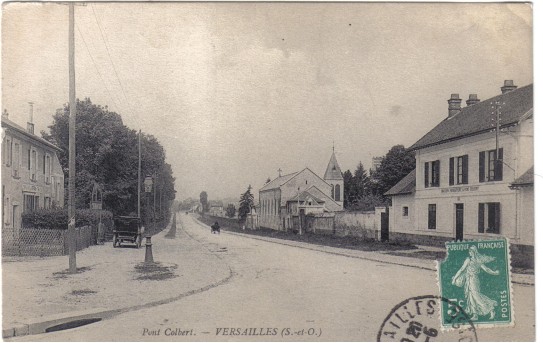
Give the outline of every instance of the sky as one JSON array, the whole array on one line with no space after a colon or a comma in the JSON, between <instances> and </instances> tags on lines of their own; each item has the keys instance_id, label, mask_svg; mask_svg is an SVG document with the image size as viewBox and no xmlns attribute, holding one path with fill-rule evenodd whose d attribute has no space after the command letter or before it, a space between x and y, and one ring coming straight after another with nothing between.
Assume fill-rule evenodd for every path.
<instances>
[{"instance_id":1,"label":"sky","mask_svg":"<svg viewBox=\"0 0 543 343\"><path fill-rule=\"evenodd\" d=\"M178 200L189 197L198 198L200 191L207 191L209 199L237 197L251 185L256 195L268 177L275 178L280 167L284 175L308 167L323 177L333 146L342 171L353 170L360 161L369 170L372 156L383 156L395 144L410 146L447 116L447 101L452 93L459 93L464 102L471 92L483 100L499 94L505 79L512 79L519 87L533 83L532 39L533 24L531 6L518 3L148 3L94 3L76 7L76 93L121 114L126 126L154 135L165 148L167 162L173 166ZM68 101L68 6L58 4L10 3L2 7L2 109L7 109L12 120L24 126L28 117L28 102L33 102L36 131L46 130L56 109Z\"/></svg>"}]
</instances>

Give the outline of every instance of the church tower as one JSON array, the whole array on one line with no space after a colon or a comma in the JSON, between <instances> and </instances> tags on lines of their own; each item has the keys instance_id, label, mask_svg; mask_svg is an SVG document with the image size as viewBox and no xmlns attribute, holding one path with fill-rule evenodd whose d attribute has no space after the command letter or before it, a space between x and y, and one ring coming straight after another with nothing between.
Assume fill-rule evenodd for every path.
<instances>
[{"instance_id":1,"label":"church tower","mask_svg":"<svg viewBox=\"0 0 543 343\"><path fill-rule=\"evenodd\" d=\"M343 207L344 195L344 182L341 170L337 161L335 154L334 148L323 179L331 186L330 194L331 198Z\"/></svg>"}]
</instances>

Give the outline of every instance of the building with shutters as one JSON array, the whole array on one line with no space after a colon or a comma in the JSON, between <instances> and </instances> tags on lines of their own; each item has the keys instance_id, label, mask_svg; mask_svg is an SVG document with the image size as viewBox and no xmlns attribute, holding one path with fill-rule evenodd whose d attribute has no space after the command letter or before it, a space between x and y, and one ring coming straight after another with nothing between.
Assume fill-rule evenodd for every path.
<instances>
[{"instance_id":1,"label":"building with shutters","mask_svg":"<svg viewBox=\"0 0 543 343\"><path fill-rule=\"evenodd\" d=\"M506 236L515 246L533 248L534 238L533 147L533 85L517 88L511 80L507 80L501 88L502 94L481 102L475 94L470 94L465 107L461 107L461 100L458 94L452 94L449 100L449 112L447 117L409 148L416 152L416 169L409 174L385 194L393 200L390 215L390 238L401 238L420 242L424 241L439 243L456 239L482 239ZM496 136L496 125L497 111L499 111L499 132Z\"/></svg>"},{"instance_id":2,"label":"building with shutters","mask_svg":"<svg viewBox=\"0 0 543 343\"><path fill-rule=\"evenodd\" d=\"M34 134L34 126L30 118L26 130L9 119L6 111L1 117L2 135L2 228L3 233L7 230L16 234L21 227L21 215L25 212L31 212L39 208L64 207L64 174L57 155L62 151L57 147L44 139Z\"/></svg>"},{"instance_id":3,"label":"building with shutters","mask_svg":"<svg viewBox=\"0 0 543 343\"><path fill-rule=\"evenodd\" d=\"M292 229L294 221L299 217L300 212L306 214L343 211L343 205L344 183L342 173L334 152L333 152L325 172L323 179L307 167L299 172L279 176L262 187L259 191L258 215L259 226L279 230Z\"/></svg>"}]
</instances>

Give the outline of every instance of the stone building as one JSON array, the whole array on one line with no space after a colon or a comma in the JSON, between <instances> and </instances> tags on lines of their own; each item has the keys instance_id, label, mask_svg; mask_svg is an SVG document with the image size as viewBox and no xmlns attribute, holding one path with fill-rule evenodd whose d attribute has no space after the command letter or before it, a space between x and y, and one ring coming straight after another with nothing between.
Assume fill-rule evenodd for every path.
<instances>
[{"instance_id":1,"label":"stone building","mask_svg":"<svg viewBox=\"0 0 543 343\"><path fill-rule=\"evenodd\" d=\"M2 224L3 232L7 230L16 234L21 227L21 214L43 208L64 207L64 176L58 155L62 150L34 133L34 125L32 121L32 108L31 115L26 130L9 119L6 111L1 117L2 135Z\"/></svg>"},{"instance_id":2,"label":"stone building","mask_svg":"<svg viewBox=\"0 0 543 343\"><path fill-rule=\"evenodd\" d=\"M272 180L259 190L259 226L279 230L285 230L293 228L293 224L302 210L305 214L343 211L343 203L344 183L341 171L334 152L333 152L325 172L323 179L307 167L299 172L283 175L279 175L276 179Z\"/></svg>"},{"instance_id":3,"label":"stone building","mask_svg":"<svg viewBox=\"0 0 543 343\"><path fill-rule=\"evenodd\" d=\"M502 94L481 102L475 94L470 94L465 107L461 107L461 100L458 94L452 94L449 100L449 113L447 117L409 148L416 152L416 169L409 174L386 193L392 200L390 215L390 237L439 243L446 240L478 239L493 238L499 236L507 237L513 245L533 251L534 237L533 148L533 84L517 89L512 80L506 80L502 89ZM498 110L500 115L498 136L495 129Z\"/></svg>"}]
</instances>

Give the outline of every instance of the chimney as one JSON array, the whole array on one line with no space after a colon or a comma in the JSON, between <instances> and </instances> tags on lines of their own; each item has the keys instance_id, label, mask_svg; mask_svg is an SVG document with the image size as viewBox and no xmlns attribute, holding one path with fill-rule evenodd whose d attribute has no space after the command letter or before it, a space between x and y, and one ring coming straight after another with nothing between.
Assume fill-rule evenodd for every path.
<instances>
[{"instance_id":1,"label":"chimney","mask_svg":"<svg viewBox=\"0 0 543 343\"><path fill-rule=\"evenodd\" d=\"M7 109L4 109L3 113L2 114L2 118L8 119L9 113L8 114Z\"/></svg>"},{"instance_id":2,"label":"chimney","mask_svg":"<svg viewBox=\"0 0 543 343\"><path fill-rule=\"evenodd\" d=\"M480 99L477 98L477 94L469 94L469 99L467 100L466 101L467 106L470 106L480 102Z\"/></svg>"},{"instance_id":3,"label":"chimney","mask_svg":"<svg viewBox=\"0 0 543 343\"><path fill-rule=\"evenodd\" d=\"M514 84L513 80L506 80L504 81L504 85L505 86L501 87L502 94L504 94L514 90L518 87L515 85Z\"/></svg>"},{"instance_id":4,"label":"chimney","mask_svg":"<svg viewBox=\"0 0 543 343\"><path fill-rule=\"evenodd\" d=\"M34 134L34 130L33 115L33 102L29 102L29 119L27 123L27 131L32 134Z\"/></svg>"},{"instance_id":5,"label":"chimney","mask_svg":"<svg viewBox=\"0 0 543 343\"><path fill-rule=\"evenodd\" d=\"M460 112L461 108L461 103L462 99L459 98L459 94L451 94L451 98L448 100L449 108L448 106L449 114L449 118Z\"/></svg>"}]
</instances>

